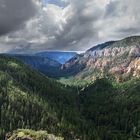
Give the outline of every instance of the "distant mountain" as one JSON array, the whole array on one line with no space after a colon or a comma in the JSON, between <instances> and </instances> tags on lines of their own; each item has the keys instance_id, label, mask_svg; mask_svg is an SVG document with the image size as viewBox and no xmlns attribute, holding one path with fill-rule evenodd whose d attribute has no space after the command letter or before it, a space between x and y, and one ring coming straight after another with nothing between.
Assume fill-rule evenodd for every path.
<instances>
[{"instance_id":1,"label":"distant mountain","mask_svg":"<svg viewBox=\"0 0 140 140\"><path fill-rule=\"evenodd\" d=\"M11 56L18 59L22 61L26 64L37 70L42 73L50 77L51 77L55 78L67 75L67 72L65 72L61 70L62 63L63 63L68 60L72 58L72 57L77 55L77 53L73 52L39 52L41 53L31 54L13 54L15 53L10 54L6 54L6 55Z\"/></svg>"},{"instance_id":2,"label":"distant mountain","mask_svg":"<svg viewBox=\"0 0 140 140\"><path fill-rule=\"evenodd\" d=\"M70 59L76 55L78 54L75 52L66 52L52 51L45 51L47 52L42 52L35 54L38 56L50 58L50 59L55 60L62 64L63 64Z\"/></svg>"},{"instance_id":3,"label":"distant mountain","mask_svg":"<svg viewBox=\"0 0 140 140\"><path fill-rule=\"evenodd\" d=\"M15 55L13 56L22 60L28 64L32 65L34 68L37 68L41 66L46 66L49 67L47 66L54 67L59 67L61 64L59 62L46 57L42 57L33 55Z\"/></svg>"},{"instance_id":4,"label":"distant mountain","mask_svg":"<svg viewBox=\"0 0 140 140\"><path fill-rule=\"evenodd\" d=\"M56 76L60 69L61 65L60 63L56 61L46 57L44 57L33 55L21 54L23 55L15 54L7 54L9 55L20 60L26 64L42 73L46 74L46 75L51 77L54 76L52 77Z\"/></svg>"},{"instance_id":5,"label":"distant mountain","mask_svg":"<svg viewBox=\"0 0 140 140\"><path fill-rule=\"evenodd\" d=\"M140 36L131 36L133 37L129 37L122 40L116 41L107 42L93 47L85 52L85 53L78 55L74 57L68 61L63 65L62 65L61 69L71 75L78 80L85 80L89 82L93 81L98 77L110 76L114 78L118 81L123 81L127 80L131 77L139 77L140 75Z\"/></svg>"}]
</instances>

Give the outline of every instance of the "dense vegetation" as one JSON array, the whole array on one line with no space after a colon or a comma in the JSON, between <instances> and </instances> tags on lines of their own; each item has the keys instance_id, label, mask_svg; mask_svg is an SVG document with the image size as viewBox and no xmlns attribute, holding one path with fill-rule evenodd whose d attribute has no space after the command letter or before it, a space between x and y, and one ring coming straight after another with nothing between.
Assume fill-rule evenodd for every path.
<instances>
[{"instance_id":1,"label":"dense vegetation","mask_svg":"<svg viewBox=\"0 0 140 140\"><path fill-rule=\"evenodd\" d=\"M16 60L5 56L1 56L0 59L0 105L1 109L0 116L0 139L4 139L4 136L6 132L19 128L31 128L37 130L43 129L55 134L61 134L64 129L66 134L70 126L69 121L68 122L63 118L63 114L65 114L64 116L67 116L67 119L71 120L71 116L67 115L71 109L71 113L74 112L73 109L75 105L74 99L69 89L65 90L63 86L56 82L47 78L43 75L38 73Z\"/></svg>"},{"instance_id":2,"label":"dense vegetation","mask_svg":"<svg viewBox=\"0 0 140 140\"><path fill-rule=\"evenodd\" d=\"M0 116L0 139L4 139L6 133L15 130L19 128L23 129L44 130L48 132L57 136L61 136L68 140L73 140L77 139L84 140L134 140L140 137L140 79L133 79L127 82L122 84L118 84L111 82L106 79L100 79L96 80L93 84L88 84L87 87L74 87L64 86L58 83L53 80L47 78L43 75L31 69L15 59L8 57L4 56L0 56L0 105L1 109Z\"/></svg>"}]
</instances>

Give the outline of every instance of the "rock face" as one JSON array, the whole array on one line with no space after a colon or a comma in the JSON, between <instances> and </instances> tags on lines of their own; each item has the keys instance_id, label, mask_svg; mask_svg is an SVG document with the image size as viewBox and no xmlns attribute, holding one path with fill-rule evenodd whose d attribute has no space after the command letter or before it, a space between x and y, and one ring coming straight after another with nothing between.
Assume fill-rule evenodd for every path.
<instances>
[{"instance_id":1,"label":"rock face","mask_svg":"<svg viewBox=\"0 0 140 140\"><path fill-rule=\"evenodd\" d=\"M127 69L127 73L129 73L133 74L133 76L139 77L140 75L140 58L136 58L136 59L132 61L129 65Z\"/></svg>"},{"instance_id":2,"label":"rock face","mask_svg":"<svg viewBox=\"0 0 140 140\"><path fill-rule=\"evenodd\" d=\"M49 134L45 131L35 131L27 129L19 129L17 130L12 133L7 134L5 140L63 140L63 138L61 137L57 137L52 134Z\"/></svg>"},{"instance_id":3,"label":"rock face","mask_svg":"<svg viewBox=\"0 0 140 140\"><path fill-rule=\"evenodd\" d=\"M129 37L119 41L113 41L104 43L96 46L90 49L83 54L78 55L70 60L71 61L66 62L61 68L67 70L68 72L70 71L74 71L72 72L76 74L76 78L78 74L78 79L80 76L82 80L83 79L86 78L83 76L88 74L89 73L93 73L89 76L92 77L92 78L98 76L98 77L109 74L113 75L116 79L119 79L125 75L130 76L136 76L136 77L140 76L140 38L139 36L135 36L133 37ZM77 67L79 68L77 71Z\"/></svg>"}]
</instances>

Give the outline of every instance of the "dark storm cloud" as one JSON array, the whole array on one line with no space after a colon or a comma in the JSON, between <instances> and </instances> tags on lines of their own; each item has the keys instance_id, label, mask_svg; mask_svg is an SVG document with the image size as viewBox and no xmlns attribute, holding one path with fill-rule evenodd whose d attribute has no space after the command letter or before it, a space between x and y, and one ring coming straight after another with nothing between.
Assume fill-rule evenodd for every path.
<instances>
[{"instance_id":1,"label":"dark storm cloud","mask_svg":"<svg viewBox=\"0 0 140 140\"><path fill-rule=\"evenodd\" d=\"M2 35L11 32L9 31L17 30L25 21L29 19L33 16L35 15L37 9L36 8L36 7L35 3L31 0L0 0L0 35Z\"/></svg>"},{"instance_id":2,"label":"dark storm cloud","mask_svg":"<svg viewBox=\"0 0 140 140\"><path fill-rule=\"evenodd\" d=\"M65 14L67 17L64 24L62 24L62 29L59 33L55 35L55 40L53 43L54 49L59 49L57 48L66 49L72 49L73 46L76 46L73 48L78 50L79 49L79 45L77 44L88 43L91 38L94 40L97 39L98 35L96 32L97 29L95 29L94 24L98 19L102 12L97 6L97 8L93 7L95 8L90 7L90 6L86 0L80 1L80 2L77 0L73 0L75 1L71 1L71 4L68 10ZM84 48L84 45L83 46Z\"/></svg>"}]
</instances>

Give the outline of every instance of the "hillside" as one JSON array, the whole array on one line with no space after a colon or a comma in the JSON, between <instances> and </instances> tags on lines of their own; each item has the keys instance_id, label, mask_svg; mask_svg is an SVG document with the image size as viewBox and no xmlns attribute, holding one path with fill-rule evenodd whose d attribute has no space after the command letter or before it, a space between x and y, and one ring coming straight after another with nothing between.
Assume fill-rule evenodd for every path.
<instances>
[{"instance_id":1,"label":"hillside","mask_svg":"<svg viewBox=\"0 0 140 140\"><path fill-rule=\"evenodd\" d=\"M2 110L0 114L1 118L0 125L0 139L4 139L5 133L18 128L24 128L33 129L37 130L44 129L51 133L56 134L63 134L63 131L67 132L69 128L65 127L73 124L65 120L65 116L67 116L67 119L70 120L71 115L65 115L69 112L67 112L67 108L73 112L74 105L75 101L74 102L73 95L70 89L66 88L53 80L49 79L43 75L33 70L19 61L10 57L4 56L0 56L0 106ZM62 118L63 116L63 120L61 120Z\"/></svg>"},{"instance_id":2,"label":"hillside","mask_svg":"<svg viewBox=\"0 0 140 140\"><path fill-rule=\"evenodd\" d=\"M111 76L111 78L115 79L119 82L127 81L128 80L132 78L130 77L139 77L140 75L140 66L139 68L140 60L140 36L132 36L134 37L129 37L122 40L116 41L107 42L93 47L85 52L85 53L78 55L67 62L61 67L62 70L66 72L66 70L69 76L71 74L70 80L73 81L75 80L80 82L81 80L86 82L93 81L97 78L107 77Z\"/></svg>"},{"instance_id":3,"label":"hillside","mask_svg":"<svg viewBox=\"0 0 140 140\"><path fill-rule=\"evenodd\" d=\"M139 137L140 127L139 128L140 114L140 96L139 92L140 88L140 79L132 79L128 82L122 84L114 83L106 79L100 79L96 80L93 84L90 84L83 88L77 87L71 87L67 86L65 87L59 83L53 80L48 78L27 66L17 60L10 57L4 56L0 56L0 105L1 109L0 130L0 139L4 139L7 132L7 136L13 136L19 132L17 129L21 128L22 130L21 134L26 134L27 131L22 129L34 129L27 132L36 138L37 134L34 130L40 131L39 132L43 131L56 136L63 137L67 140L74 140L78 139L83 140L126 140L130 139L134 140ZM45 137L46 133L41 136Z\"/></svg>"}]
</instances>

